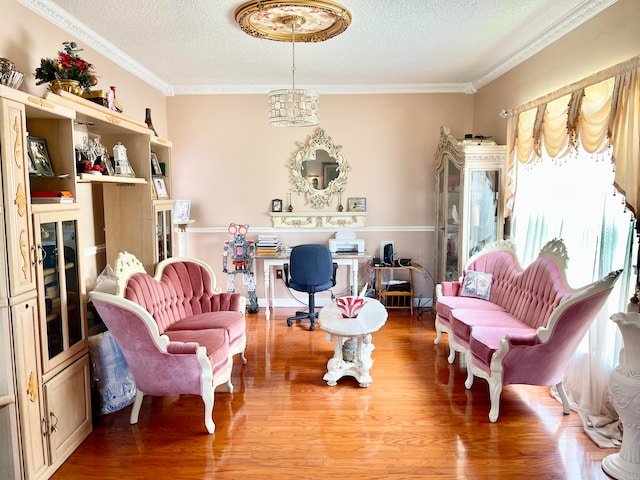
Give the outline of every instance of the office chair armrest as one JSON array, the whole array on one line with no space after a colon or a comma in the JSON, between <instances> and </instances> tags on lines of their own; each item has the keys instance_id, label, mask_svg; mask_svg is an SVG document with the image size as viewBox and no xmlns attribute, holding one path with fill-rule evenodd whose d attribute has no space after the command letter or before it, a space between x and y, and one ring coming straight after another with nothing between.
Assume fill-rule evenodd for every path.
<instances>
[{"instance_id":1,"label":"office chair armrest","mask_svg":"<svg viewBox=\"0 0 640 480\"><path fill-rule=\"evenodd\" d=\"M332 282L333 286L337 285L336 284L336 278L338 266L338 264L334 262L332 265L333 265Z\"/></svg>"}]
</instances>

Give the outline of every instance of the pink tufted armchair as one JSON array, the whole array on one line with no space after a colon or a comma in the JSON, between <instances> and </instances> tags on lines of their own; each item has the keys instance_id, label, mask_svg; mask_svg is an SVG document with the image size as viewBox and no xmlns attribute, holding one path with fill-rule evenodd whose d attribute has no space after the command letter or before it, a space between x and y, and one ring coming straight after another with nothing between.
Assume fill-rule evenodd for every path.
<instances>
[{"instance_id":1,"label":"pink tufted armchair","mask_svg":"<svg viewBox=\"0 0 640 480\"><path fill-rule=\"evenodd\" d=\"M131 423L137 423L140 406L144 395L195 394L202 396L205 404L205 423L209 432L213 432L214 426L212 418L214 387L225 383L228 392L234 391L230 379L234 355L239 353L243 364L247 362L244 353L246 343L245 298L238 293L221 293L216 286L214 273L206 263L194 258L176 257L162 261L156 267L155 276L149 275L136 257L126 252L121 252L115 261L116 295L91 293L90 299L123 351L135 379L138 392L131 415Z\"/></svg>"},{"instance_id":2,"label":"pink tufted armchair","mask_svg":"<svg viewBox=\"0 0 640 480\"><path fill-rule=\"evenodd\" d=\"M162 396L176 394L192 394L201 396L205 407L204 418L207 431L212 434L216 428L212 418L214 402L214 390L218 385L226 384L228 389L232 390L230 379L232 363L229 348L228 332L224 329L216 328L199 331L198 343L191 341L179 341L160 334L156 322L149 312L134 302L118 296L92 291L90 298L99 314L120 346L136 381L137 393L130 417L130 424L137 424L144 394Z\"/></svg>"},{"instance_id":3,"label":"pink tufted armchair","mask_svg":"<svg viewBox=\"0 0 640 480\"><path fill-rule=\"evenodd\" d=\"M245 297L236 293L221 293L216 286L215 275L210 266L201 260L185 257L173 257L158 263L153 277L142 271L131 273L124 284L122 295L144 307L156 321L160 334L165 334L172 338L179 338L202 329L217 328L227 329L231 357L239 353L242 364L247 362L244 352L246 347L246 320L244 314L246 303Z\"/></svg>"}]
</instances>

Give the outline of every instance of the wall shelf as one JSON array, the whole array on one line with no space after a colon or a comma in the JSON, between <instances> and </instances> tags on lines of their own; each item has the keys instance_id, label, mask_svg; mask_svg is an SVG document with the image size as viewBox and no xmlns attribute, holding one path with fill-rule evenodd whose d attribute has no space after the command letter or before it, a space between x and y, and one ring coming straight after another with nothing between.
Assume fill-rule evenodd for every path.
<instances>
[{"instance_id":1,"label":"wall shelf","mask_svg":"<svg viewBox=\"0 0 640 480\"><path fill-rule=\"evenodd\" d=\"M355 228L364 227L367 213L365 212L325 212L320 211L316 212L270 212L274 228Z\"/></svg>"},{"instance_id":2,"label":"wall shelf","mask_svg":"<svg viewBox=\"0 0 640 480\"><path fill-rule=\"evenodd\" d=\"M144 178L129 177L119 176L97 175L92 174L80 173L78 177L79 177L79 183L107 183L130 184L146 184L147 180Z\"/></svg>"}]
</instances>

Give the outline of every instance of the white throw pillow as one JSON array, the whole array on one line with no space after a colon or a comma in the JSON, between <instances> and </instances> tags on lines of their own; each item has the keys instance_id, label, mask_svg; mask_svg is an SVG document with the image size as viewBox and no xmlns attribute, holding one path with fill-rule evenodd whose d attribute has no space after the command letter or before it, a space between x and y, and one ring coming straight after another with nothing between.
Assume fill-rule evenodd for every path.
<instances>
[{"instance_id":1,"label":"white throw pillow","mask_svg":"<svg viewBox=\"0 0 640 480\"><path fill-rule=\"evenodd\" d=\"M488 273L472 271L473 270L466 270L463 280L463 287L461 296L465 296L478 298L488 300L490 295L492 280L492 275Z\"/></svg>"}]
</instances>

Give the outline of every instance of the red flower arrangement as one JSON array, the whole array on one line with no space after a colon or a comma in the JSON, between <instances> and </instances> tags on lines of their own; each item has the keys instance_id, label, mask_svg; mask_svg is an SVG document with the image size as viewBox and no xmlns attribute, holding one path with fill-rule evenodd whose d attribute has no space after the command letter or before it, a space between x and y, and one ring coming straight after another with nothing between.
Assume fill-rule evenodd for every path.
<instances>
[{"instance_id":1,"label":"red flower arrangement","mask_svg":"<svg viewBox=\"0 0 640 480\"><path fill-rule=\"evenodd\" d=\"M40 65L35 71L36 85L38 85L56 80L77 80L85 91L87 91L98 83L97 76L93 65L79 57L78 52L82 51L75 42L63 42L64 47L64 51L58 51L58 58L43 58Z\"/></svg>"},{"instance_id":2,"label":"red flower arrangement","mask_svg":"<svg viewBox=\"0 0 640 480\"><path fill-rule=\"evenodd\" d=\"M103 172L103 168L99 165L95 164L90 163L92 162L87 162L84 167L85 174L86 173L90 173L97 172L101 173Z\"/></svg>"}]
</instances>

